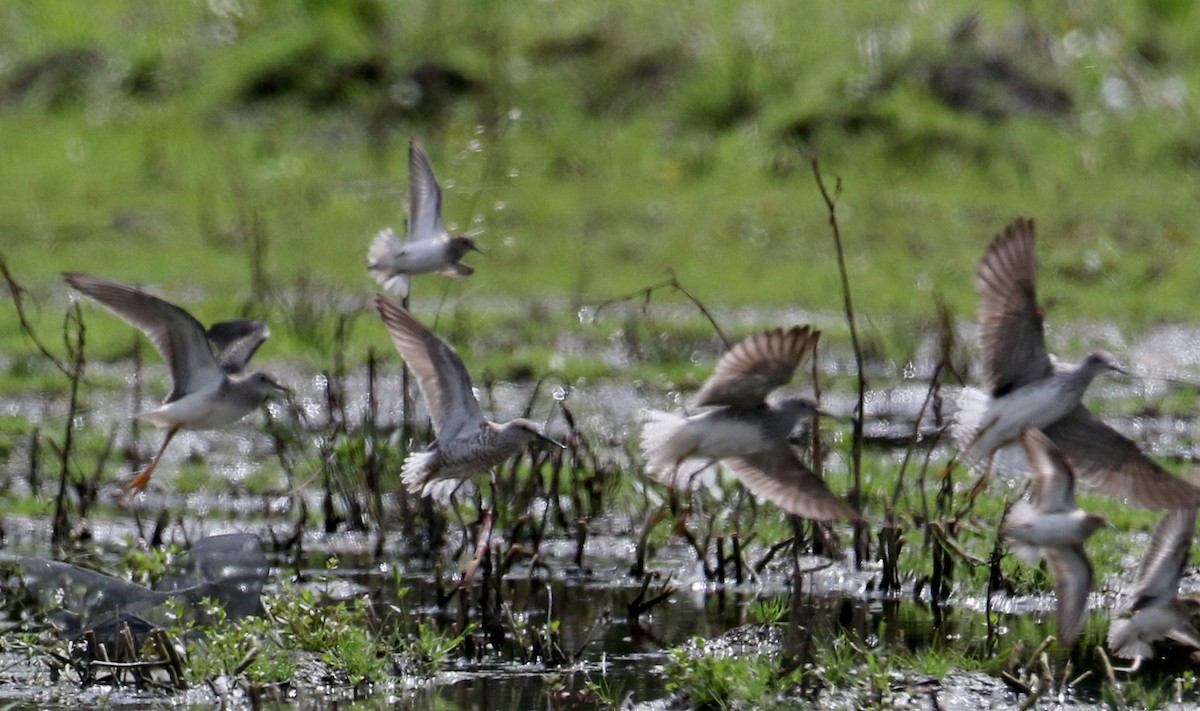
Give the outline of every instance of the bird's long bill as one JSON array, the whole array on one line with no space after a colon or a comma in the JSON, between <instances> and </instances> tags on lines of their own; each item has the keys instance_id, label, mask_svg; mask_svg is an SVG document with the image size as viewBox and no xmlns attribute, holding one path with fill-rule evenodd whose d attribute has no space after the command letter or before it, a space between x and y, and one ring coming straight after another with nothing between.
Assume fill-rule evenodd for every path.
<instances>
[{"instance_id":1,"label":"bird's long bill","mask_svg":"<svg viewBox=\"0 0 1200 711\"><path fill-rule=\"evenodd\" d=\"M482 255L486 253L472 242L468 246L469 251L474 251Z\"/></svg>"},{"instance_id":2,"label":"bird's long bill","mask_svg":"<svg viewBox=\"0 0 1200 711\"><path fill-rule=\"evenodd\" d=\"M567 446L559 442L543 435L537 434L537 439L543 442L552 445L564 450Z\"/></svg>"}]
</instances>

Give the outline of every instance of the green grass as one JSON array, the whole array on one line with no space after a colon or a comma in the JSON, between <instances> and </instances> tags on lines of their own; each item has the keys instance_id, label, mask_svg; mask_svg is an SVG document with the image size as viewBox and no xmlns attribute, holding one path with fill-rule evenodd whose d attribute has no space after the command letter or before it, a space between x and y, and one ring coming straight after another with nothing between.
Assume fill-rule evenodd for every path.
<instances>
[{"instance_id":1,"label":"green grass","mask_svg":"<svg viewBox=\"0 0 1200 711\"><path fill-rule=\"evenodd\" d=\"M11 5L3 25L9 81L41 59L75 48L98 52L103 70L82 70L78 86L45 72L0 113L0 147L10 164L0 216L6 259L37 305L35 325L53 343L67 295L57 272L79 268L158 288L209 321L247 311L271 319L275 334L262 359L328 361L334 297L366 299L375 289L363 270L367 240L378 228L402 224L408 138L422 138L444 183L447 222L482 232L476 277L450 285L433 277L417 281L417 309L429 315L446 289L453 309L485 314L531 298L566 311L660 281L669 269L709 304L836 310L841 306L826 216L806 164L812 150L821 155L827 179L842 178L841 215L857 305L891 347L931 314L938 293L963 317L973 310L970 275L988 237L1018 213L1034 215L1042 226L1043 291L1055 323L1094 317L1137 328L1163 320L1189 319L1200 245L1186 237L1200 215L1192 172L1199 153L1194 99L1176 100L1179 86L1197 90L1197 39L1177 18L1191 9L1113 5L1016 9L997 1L980 8L976 39L954 50L946 37L978 5L956 0L928 4L800 7L777 1L659 8L631 2L564 8L363 3L329 6L274 0L222 17L203 4L159 9L116 0L62 8L27 0ZM921 77L932 61L1006 56L1032 77L1064 87L1075 103L1065 118L1031 114L992 120L946 106ZM433 114L390 104L388 87L340 77L338 69L372 62L397 78L424 60L460 72L482 88L447 98ZM111 355L128 344L128 327L88 305L89 345ZM280 296L249 304L254 244L264 245L264 275ZM350 335L352 354L390 347L370 314ZM28 355L10 309L0 310L0 351ZM324 326L300 324L289 291L303 287ZM1131 87L1129 104L1117 109L1102 99L1105 84ZM865 129L840 127L830 118L855 113L876 117ZM811 126L808 148L799 152L786 136L797 123ZM1007 56L1022 22L1041 39ZM529 367L548 367L541 351L523 357ZM272 76L278 93L253 95Z\"/></svg>"}]
</instances>

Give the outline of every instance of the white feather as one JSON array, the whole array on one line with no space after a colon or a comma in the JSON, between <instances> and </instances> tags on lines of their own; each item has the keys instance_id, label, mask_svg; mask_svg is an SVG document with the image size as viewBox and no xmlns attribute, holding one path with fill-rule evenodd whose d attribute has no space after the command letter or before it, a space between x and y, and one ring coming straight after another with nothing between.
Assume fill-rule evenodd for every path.
<instances>
[{"instance_id":1,"label":"white feather","mask_svg":"<svg viewBox=\"0 0 1200 711\"><path fill-rule=\"evenodd\" d=\"M368 268L371 274L383 288L403 297L408 294L411 279L408 274L396 271L403 256L404 245L392 228L386 228L378 233L370 245L368 252Z\"/></svg>"}]
</instances>

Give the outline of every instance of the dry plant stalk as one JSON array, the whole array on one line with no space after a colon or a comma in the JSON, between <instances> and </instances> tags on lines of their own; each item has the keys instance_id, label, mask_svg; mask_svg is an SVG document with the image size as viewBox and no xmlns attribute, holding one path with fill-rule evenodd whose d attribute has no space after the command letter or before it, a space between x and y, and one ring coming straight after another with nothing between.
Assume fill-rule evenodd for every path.
<instances>
[{"instance_id":1,"label":"dry plant stalk","mask_svg":"<svg viewBox=\"0 0 1200 711\"><path fill-rule=\"evenodd\" d=\"M818 159L814 158L811 163L813 173L826 208L834 241L842 289L843 303L856 365L857 387L857 402L852 420L851 464L852 487L849 493L849 504L856 509L862 511L862 493L861 470L866 384L863 352L858 336L848 277L845 262L843 245L836 213L836 202L826 188L820 171ZM868 535L864 521L854 523L854 547L856 567L860 569L867 556ZM835 194L840 194L841 182L839 177L835 187Z\"/></svg>"}]
</instances>

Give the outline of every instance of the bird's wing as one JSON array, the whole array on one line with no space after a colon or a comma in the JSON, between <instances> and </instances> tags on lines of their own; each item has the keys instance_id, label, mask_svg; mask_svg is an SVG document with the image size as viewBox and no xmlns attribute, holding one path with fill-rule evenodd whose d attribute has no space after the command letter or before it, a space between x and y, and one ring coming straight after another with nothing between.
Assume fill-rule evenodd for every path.
<instances>
[{"instance_id":1,"label":"bird's wing","mask_svg":"<svg viewBox=\"0 0 1200 711\"><path fill-rule=\"evenodd\" d=\"M441 211L441 191L430 162L421 144L415 140L410 144L409 157L409 201L408 238L409 242L432 240L444 233Z\"/></svg>"},{"instance_id":2,"label":"bird's wing","mask_svg":"<svg viewBox=\"0 0 1200 711\"><path fill-rule=\"evenodd\" d=\"M206 335L216 351L216 357L222 369L229 374L235 374L241 372L258 349L270 336L270 329L263 323L257 320L243 319L215 323L207 331Z\"/></svg>"},{"instance_id":3,"label":"bird's wing","mask_svg":"<svg viewBox=\"0 0 1200 711\"><path fill-rule=\"evenodd\" d=\"M730 458L725 461L744 486L755 495L767 499L785 511L807 519L829 521L833 520L856 521L861 520L861 514L831 492L823 480L801 462L785 441L779 441L776 446L766 451L744 456Z\"/></svg>"},{"instance_id":4,"label":"bird's wing","mask_svg":"<svg viewBox=\"0 0 1200 711\"><path fill-rule=\"evenodd\" d=\"M1106 425L1081 405L1054 424L1044 429L1044 433L1056 444L1070 463L1078 480L1114 496L1125 498L1133 505L1150 510L1200 507L1200 488L1181 478L1173 475L1144 454L1135 443Z\"/></svg>"},{"instance_id":5,"label":"bird's wing","mask_svg":"<svg viewBox=\"0 0 1200 711\"><path fill-rule=\"evenodd\" d=\"M790 381L798 368L815 349L820 333L807 326L803 327L796 326L787 331L777 328L755 334L738 343L719 360L712 374L695 398L695 406L728 405L736 407L754 407L760 405L772 390Z\"/></svg>"},{"instance_id":6,"label":"bird's wing","mask_svg":"<svg viewBox=\"0 0 1200 711\"><path fill-rule=\"evenodd\" d=\"M978 324L985 378L992 395L998 397L1022 385L1042 379L1052 374L1053 368L1046 352L1043 328L1043 315L1036 298L1036 262L1034 252L1034 224L1032 220L1018 219L993 239L981 261L975 277L975 288L980 299L978 307Z\"/></svg>"},{"instance_id":7,"label":"bird's wing","mask_svg":"<svg viewBox=\"0 0 1200 711\"><path fill-rule=\"evenodd\" d=\"M174 389L165 401L172 402L192 392L216 385L225 378L225 374L213 353L203 326L185 310L166 301L129 286L91 275L79 273L65 273L63 278L74 288L97 301L122 318L139 328L151 341L171 370Z\"/></svg>"},{"instance_id":8,"label":"bird's wing","mask_svg":"<svg viewBox=\"0 0 1200 711\"><path fill-rule=\"evenodd\" d=\"M415 374L421 391L427 402L438 439L444 442L454 439L458 433L471 426L478 427L486 421L473 392L470 377L462 361L453 348L429 330L407 311L382 295L376 297L377 308L399 353Z\"/></svg>"},{"instance_id":9,"label":"bird's wing","mask_svg":"<svg viewBox=\"0 0 1200 711\"><path fill-rule=\"evenodd\" d=\"M1081 632L1087 605L1087 597L1092 585L1093 571L1080 543L1079 544L1071 547L1055 548L1044 548L1043 553L1055 578L1055 585L1058 602L1057 624L1060 641L1067 646L1072 645Z\"/></svg>"},{"instance_id":10,"label":"bird's wing","mask_svg":"<svg viewBox=\"0 0 1200 711\"><path fill-rule=\"evenodd\" d=\"M1035 428L1027 427L1022 432L1022 442L1032 471L1032 497L1036 510L1040 513L1046 513L1070 511L1076 508L1074 494L1074 476L1070 465L1060 451L1047 436Z\"/></svg>"},{"instance_id":11,"label":"bird's wing","mask_svg":"<svg viewBox=\"0 0 1200 711\"><path fill-rule=\"evenodd\" d=\"M1137 599L1132 609L1139 609L1154 600L1165 600L1173 598L1178 594L1179 582L1190 555L1190 548L1196 521L1196 509L1176 509L1167 512L1156 527L1147 551L1140 564L1135 594Z\"/></svg>"}]
</instances>

